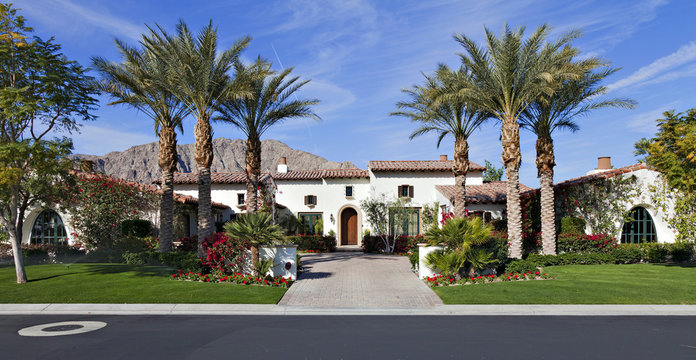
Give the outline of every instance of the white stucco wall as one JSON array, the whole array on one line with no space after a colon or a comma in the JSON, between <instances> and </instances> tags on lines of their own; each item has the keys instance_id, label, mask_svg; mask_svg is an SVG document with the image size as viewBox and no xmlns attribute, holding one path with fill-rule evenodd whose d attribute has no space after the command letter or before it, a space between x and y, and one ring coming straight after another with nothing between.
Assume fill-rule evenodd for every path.
<instances>
[{"instance_id":1,"label":"white stucco wall","mask_svg":"<svg viewBox=\"0 0 696 360\"><path fill-rule=\"evenodd\" d=\"M668 202L665 212L657 208L650 192L650 187L658 184L664 181L661 174L657 171L646 169L641 169L621 176L628 176L635 175L637 179L637 185L640 189L639 193L624 204L624 210L629 211L638 206L644 207L652 217L657 235L657 241L660 243L671 243L675 242L676 234L676 230L670 228L668 224L667 219L674 214L674 203ZM624 223L619 219L615 224L619 238L624 224Z\"/></svg>"},{"instance_id":2,"label":"white stucco wall","mask_svg":"<svg viewBox=\"0 0 696 360\"><path fill-rule=\"evenodd\" d=\"M285 206L296 215L304 213L315 213L322 214L324 229L324 234L328 234L332 229L335 233L337 238L340 242L340 217L343 210L349 207L355 209L358 214L358 241L360 245L362 231L368 226L362 222L364 215L360 207L360 201L370 197L370 183L368 178L342 178L340 179L306 180L288 180L276 181L277 190L276 195L276 202ZM312 206L305 205L304 201L305 195L313 195L317 197L316 205ZM345 197L345 186L353 186L353 196ZM334 220L330 221L332 216Z\"/></svg>"}]
</instances>

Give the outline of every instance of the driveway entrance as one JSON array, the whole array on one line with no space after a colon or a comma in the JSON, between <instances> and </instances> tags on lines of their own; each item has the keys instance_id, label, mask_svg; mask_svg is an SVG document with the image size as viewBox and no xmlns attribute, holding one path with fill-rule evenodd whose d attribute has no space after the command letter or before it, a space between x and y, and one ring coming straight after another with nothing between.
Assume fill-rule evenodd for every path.
<instances>
[{"instance_id":1,"label":"driveway entrance","mask_svg":"<svg viewBox=\"0 0 696 360\"><path fill-rule=\"evenodd\" d=\"M443 304L438 296L421 281L417 277L410 269L410 264L407 257L391 255L365 254L358 252L336 252L320 254L302 254L303 272L281 300L278 305L295 306L361 308L377 307L404 308L431 307Z\"/></svg>"}]
</instances>

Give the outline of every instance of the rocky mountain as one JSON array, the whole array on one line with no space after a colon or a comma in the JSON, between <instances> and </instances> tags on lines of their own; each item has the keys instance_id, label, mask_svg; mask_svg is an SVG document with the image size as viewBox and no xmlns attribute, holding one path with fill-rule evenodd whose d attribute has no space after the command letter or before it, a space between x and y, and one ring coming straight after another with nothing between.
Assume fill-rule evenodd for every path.
<instances>
[{"instance_id":1,"label":"rocky mountain","mask_svg":"<svg viewBox=\"0 0 696 360\"><path fill-rule=\"evenodd\" d=\"M146 144L134 146L122 152L112 152L102 156L79 154L71 155L74 160L89 160L94 162L96 171L115 177L149 184L160 177L161 173L158 163L158 142L153 142ZM304 151L292 149L282 142L275 140L262 140L262 172L270 172L275 173L280 157L286 157L289 170L303 170L357 168L350 161L340 162L329 161L324 158ZM245 140L241 139L232 140L224 138L217 138L213 140L214 150L214 160L211 167L213 172L227 172L244 171L245 157ZM182 172L197 172L197 166L194 156L195 144L186 144L177 146L179 161L178 170Z\"/></svg>"}]
</instances>

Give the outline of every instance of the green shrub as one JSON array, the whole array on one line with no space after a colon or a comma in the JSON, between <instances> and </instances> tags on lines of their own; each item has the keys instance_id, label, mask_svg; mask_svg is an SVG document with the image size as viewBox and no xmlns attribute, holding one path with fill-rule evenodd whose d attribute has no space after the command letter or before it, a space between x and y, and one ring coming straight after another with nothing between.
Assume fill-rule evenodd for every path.
<instances>
[{"instance_id":1,"label":"green shrub","mask_svg":"<svg viewBox=\"0 0 696 360\"><path fill-rule=\"evenodd\" d=\"M670 244L669 249L669 254L672 261L677 262L685 262L691 261L694 254L694 243L678 243Z\"/></svg>"},{"instance_id":2,"label":"green shrub","mask_svg":"<svg viewBox=\"0 0 696 360\"><path fill-rule=\"evenodd\" d=\"M666 262L667 256L669 254L669 250L665 244L655 243L648 243L639 245L645 250L645 255L644 259L651 263L662 263Z\"/></svg>"},{"instance_id":3,"label":"green shrub","mask_svg":"<svg viewBox=\"0 0 696 360\"><path fill-rule=\"evenodd\" d=\"M585 234L586 221L584 219L576 217L563 217L561 220L561 225L560 234Z\"/></svg>"},{"instance_id":4,"label":"green shrub","mask_svg":"<svg viewBox=\"0 0 696 360\"><path fill-rule=\"evenodd\" d=\"M412 269L415 270L417 269L419 262L419 253L417 249L416 251L410 252L408 255L408 256L411 266Z\"/></svg>"},{"instance_id":5,"label":"green shrub","mask_svg":"<svg viewBox=\"0 0 696 360\"><path fill-rule=\"evenodd\" d=\"M139 219L126 219L121 224L121 234L125 236L146 237L152 234L152 225L149 220Z\"/></svg>"},{"instance_id":6,"label":"green shrub","mask_svg":"<svg viewBox=\"0 0 696 360\"><path fill-rule=\"evenodd\" d=\"M153 254L150 252L131 252L127 251L122 254L123 263L130 265L142 265L151 264L151 258Z\"/></svg>"},{"instance_id":7,"label":"green shrub","mask_svg":"<svg viewBox=\"0 0 696 360\"><path fill-rule=\"evenodd\" d=\"M336 238L332 236L306 235L298 235L294 236L286 236L286 242L298 245L298 250L312 250L324 252L331 252L335 251L336 247Z\"/></svg>"},{"instance_id":8,"label":"green shrub","mask_svg":"<svg viewBox=\"0 0 696 360\"><path fill-rule=\"evenodd\" d=\"M630 244L622 244L617 247L610 252L611 256L614 258L614 262L618 264L629 264L638 263L642 261L644 254L643 250L639 246Z\"/></svg>"},{"instance_id":9,"label":"green shrub","mask_svg":"<svg viewBox=\"0 0 696 360\"><path fill-rule=\"evenodd\" d=\"M166 253L161 253L154 251L132 252L126 251L121 254L121 258L123 263L131 265L162 265L186 272L203 272L204 268L201 263L201 259L197 257L197 253L178 251L174 251Z\"/></svg>"},{"instance_id":10,"label":"green shrub","mask_svg":"<svg viewBox=\"0 0 696 360\"><path fill-rule=\"evenodd\" d=\"M506 273L519 273L533 271L531 272L538 271L537 266L534 262L526 260L522 260L516 259L507 264L505 270Z\"/></svg>"}]
</instances>

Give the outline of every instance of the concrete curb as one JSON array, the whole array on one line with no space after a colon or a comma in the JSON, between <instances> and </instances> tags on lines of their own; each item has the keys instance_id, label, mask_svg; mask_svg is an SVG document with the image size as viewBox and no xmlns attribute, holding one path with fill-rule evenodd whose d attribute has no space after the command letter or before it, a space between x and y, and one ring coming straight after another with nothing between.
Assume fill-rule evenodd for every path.
<instances>
[{"instance_id":1,"label":"concrete curb","mask_svg":"<svg viewBox=\"0 0 696 360\"><path fill-rule=\"evenodd\" d=\"M304 315L367 316L566 316L696 316L696 305L446 305L429 308L329 308L250 304L0 304L0 315L283 315L300 316Z\"/></svg>"}]
</instances>

